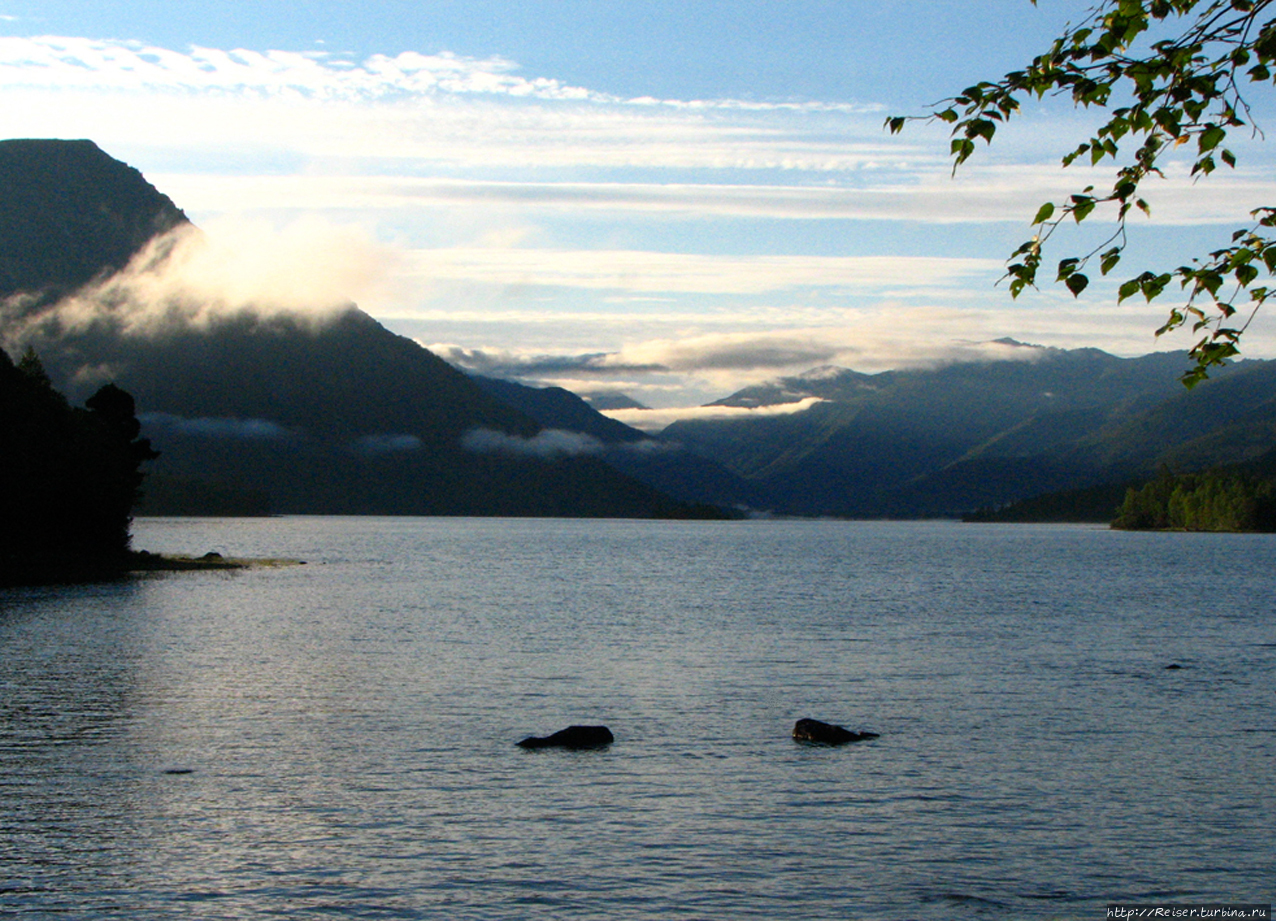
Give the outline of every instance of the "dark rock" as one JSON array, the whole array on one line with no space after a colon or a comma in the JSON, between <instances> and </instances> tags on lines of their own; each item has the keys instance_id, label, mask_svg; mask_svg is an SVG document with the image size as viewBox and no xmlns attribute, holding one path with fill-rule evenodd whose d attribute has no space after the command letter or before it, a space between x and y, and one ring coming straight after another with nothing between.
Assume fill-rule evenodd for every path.
<instances>
[{"instance_id":1,"label":"dark rock","mask_svg":"<svg viewBox=\"0 0 1276 921\"><path fill-rule=\"evenodd\" d=\"M871 732L857 732L848 730L843 727L808 718L798 719L792 734L795 741L830 745L838 745L878 738L879 734Z\"/></svg>"},{"instance_id":2,"label":"dark rock","mask_svg":"<svg viewBox=\"0 0 1276 921\"><path fill-rule=\"evenodd\" d=\"M1180 670L1184 667L1177 663L1172 663L1164 667L1167 670Z\"/></svg>"},{"instance_id":3,"label":"dark rock","mask_svg":"<svg viewBox=\"0 0 1276 921\"><path fill-rule=\"evenodd\" d=\"M516 743L523 748L534 749L555 747L576 750L601 748L611 744L614 740L614 736L606 726L590 726L574 725L546 737L530 737Z\"/></svg>"}]
</instances>

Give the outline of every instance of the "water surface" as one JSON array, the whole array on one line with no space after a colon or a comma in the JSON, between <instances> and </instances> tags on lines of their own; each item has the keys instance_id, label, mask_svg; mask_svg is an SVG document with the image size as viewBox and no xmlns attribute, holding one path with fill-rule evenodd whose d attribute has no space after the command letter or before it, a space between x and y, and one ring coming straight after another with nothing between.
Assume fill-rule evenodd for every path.
<instances>
[{"instance_id":1,"label":"water surface","mask_svg":"<svg viewBox=\"0 0 1276 921\"><path fill-rule=\"evenodd\" d=\"M106 586L0 592L0 911L65 917L182 918L1099 918L1108 901L1272 901L1276 867L1276 620L1272 598L1276 537L1251 535L1127 534L1085 527L979 526L938 523L564 521L299 517L251 520L139 520L134 545L162 552L303 558L308 565L230 573L165 574ZM522 751L513 742L578 722L609 724L618 741L600 752ZM788 733L802 715L881 733L881 739L839 749L795 745Z\"/></svg>"}]
</instances>

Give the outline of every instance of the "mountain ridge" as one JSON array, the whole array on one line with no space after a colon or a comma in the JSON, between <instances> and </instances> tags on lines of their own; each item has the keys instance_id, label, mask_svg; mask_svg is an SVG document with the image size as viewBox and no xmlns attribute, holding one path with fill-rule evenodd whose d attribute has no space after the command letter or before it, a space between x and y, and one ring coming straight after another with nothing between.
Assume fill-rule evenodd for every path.
<instances>
[{"instance_id":1,"label":"mountain ridge","mask_svg":"<svg viewBox=\"0 0 1276 921\"><path fill-rule=\"evenodd\" d=\"M72 396L109 380L130 392L161 456L150 468L172 483L207 484L207 493L266 494L273 511L296 513L680 517L711 514L683 504L587 455L521 451L541 430L535 420L492 396L423 346L391 332L354 306L317 318L247 307L190 320L199 305L165 302L163 323L139 329L127 323L128 291L100 297L94 287L168 232L190 225L183 213L139 174L86 141L0 141L5 184L0 188L0 252L6 253L4 346L12 353L33 346L57 387ZM78 300L75 323L63 322L57 306L73 292ZM487 444L466 439L472 431L495 432L503 439ZM164 271L162 259L147 271Z\"/></svg>"}]
</instances>

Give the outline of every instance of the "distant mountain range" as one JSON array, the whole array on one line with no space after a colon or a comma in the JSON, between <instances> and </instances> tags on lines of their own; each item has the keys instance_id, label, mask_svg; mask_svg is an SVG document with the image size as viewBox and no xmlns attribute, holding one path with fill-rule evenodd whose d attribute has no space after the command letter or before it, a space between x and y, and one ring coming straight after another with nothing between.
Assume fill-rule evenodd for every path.
<instances>
[{"instance_id":1,"label":"distant mountain range","mask_svg":"<svg viewBox=\"0 0 1276 921\"><path fill-rule=\"evenodd\" d=\"M77 402L109 379L133 394L147 435L158 450L150 511L262 511L322 513L677 517L715 513L706 506L789 515L868 517L950 516L1047 492L1148 477L1163 463L1180 470L1256 457L1276 446L1276 363L1246 361L1227 368L1189 394L1177 380L1187 361L1181 353L1122 360L1094 349L1062 350L1003 342L1013 358L871 374L829 367L747 388L719 401L722 406L753 408L814 400L805 412L679 422L653 437L601 415L598 406L630 408L634 402L591 394L594 404L564 390L467 375L351 306L320 323L295 314L243 311L200 324L169 321L143 333L128 330L121 304L104 300L70 323L56 309L59 300L117 271L157 236L189 225L184 214L137 172L86 141L0 141L0 330L10 355L34 345L54 383Z\"/></svg>"},{"instance_id":2,"label":"distant mountain range","mask_svg":"<svg viewBox=\"0 0 1276 921\"><path fill-rule=\"evenodd\" d=\"M804 412L747 419L677 422L661 434L743 477L765 494L773 510L783 514L864 517L950 516L1047 492L1147 478L1163 464L1182 470L1255 458L1276 446L1276 362L1248 361L1232 365L1189 393L1177 380L1187 361L1183 353L1163 353L1125 360L1094 349L1063 350L1003 342L1018 354L1010 360L971 362L869 375L828 367L742 390L718 402L720 406L769 407L815 397L821 401Z\"/></svg>"}]
</instances>

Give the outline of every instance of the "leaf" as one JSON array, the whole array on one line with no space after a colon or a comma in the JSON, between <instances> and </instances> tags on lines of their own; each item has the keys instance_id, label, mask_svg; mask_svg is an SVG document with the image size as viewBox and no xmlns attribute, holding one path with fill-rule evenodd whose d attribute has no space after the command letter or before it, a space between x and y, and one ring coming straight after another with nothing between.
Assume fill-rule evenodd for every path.
<instances>
[{"instance_id":1,"label":"leaf","mask_svg":"<svg viewBox=\"0 0 1276 921\"><path fill-rule=\"evenodd\" d=\"M1039 225L1050 219L1053 215L1055 208L1054 202L1047 202L1041 206L1032 222L1033 225Z\"/></svg>"},{"instance_id":2,"label":"leaf","mask_svg":"<svg viewBox=\"0 0 1276 921\"><path fill-rule=\"evenodd\" d=\"M1202 131L1198 138L1198 148L1201 153L1205 153L1214 149L1226 136L1226 131L1219 126L1211 124Z\"/></svg>"},{"instance_id":3,"label":"leaf","mask_svg":"<svg viewBox=\"0 0 1276 921\"><path fill-rule=\"evenodd\" d=\"M1118 264L1121 258L1121 249L1118 247L1114 247L1102 254L1101 261L1101 274L1105 276Z\"/></svg>"},{"instance_id":4,"label":"leaf","mask_svg":"<svg viewBox=\"0 0 1276 921\"><path fill-rule=\"evenodd\" d=\"M1065 283L1070 292L1076 297L1088 286L1089 280L1087 276L1081 273L1074 272L1068 275Z\"/></svg>"},{"instance_id":5,"label":"leaf","mask_svg":"<svg viewBox=\"0 0 1276 921\"><path fill-rule=\"evenodd\" d=\"M1140 277L1140 288L1146 299L1149 302L1161 294L1173 277L1169 274L1155 275L1149 272L1145 272Z\"/></svg>"},{"instance_id":6,"label":"leaf","mask_svg":"<svg viewBox=\"0 0 1276 921\"><path fill-rule=\"evenodd\" d=\"M1072 195L1074 203L1072 209L1072 215L1076 223L1082 222L1088 215L1094 211L1097 203L1092 197Z\"/></svg>"},{"instance_id":7,"label":"leaf","mask_svg":"<svg viewBox=\"0 0 1276 921\"><path fill-rule=\"evenodd\" d=\"M955 158L955 167L964 162L974 152L974 145L971 140L963 138L957 138L952 141L950 149Z\"/></svg>"},{"instance_id":8,"label":"leaf","mask_svg":"<svg viewBox=\"0 0 1276 921\"><path fill-rule=\"evenodd\" d=\"M1140 280L1136 278L1123 283L1120 287L1118 293L1118 304L1139 291L1140 289Z\"/></svg>"}]
</instances>

